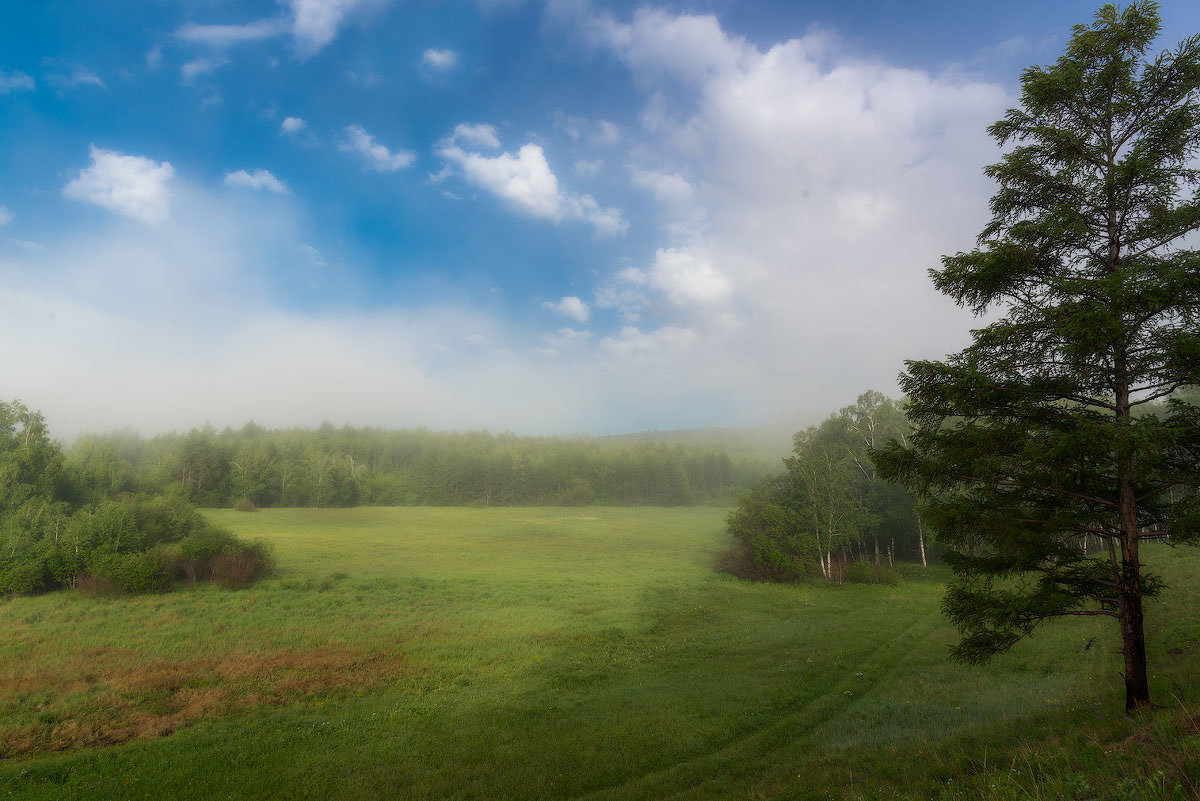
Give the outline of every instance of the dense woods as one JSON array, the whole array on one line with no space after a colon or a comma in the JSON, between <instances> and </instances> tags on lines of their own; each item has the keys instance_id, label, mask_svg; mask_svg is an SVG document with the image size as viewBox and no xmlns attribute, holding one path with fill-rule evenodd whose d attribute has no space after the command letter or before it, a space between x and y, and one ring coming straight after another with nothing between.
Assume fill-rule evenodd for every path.
<instances>
[{"instance_id":1,"label":"dense woods","mask_svg":"<svg viewBox=\"0 0 1200 801\"><path fill-rule=\"evenodd\" d=\"M529 437L481 432L458 433L323 426L317 429L269 430L252 422L241 428L216 431L208 427L148 439L126 434L84 437L70 449L65 462L83 502L118 492L161 491L174 486L182 497L205 507L341 507L359 505L676 505L728 503L769 468L769 460L754 449L699 443L667 443L634 439Z\"/></svg>"}]
</instances>

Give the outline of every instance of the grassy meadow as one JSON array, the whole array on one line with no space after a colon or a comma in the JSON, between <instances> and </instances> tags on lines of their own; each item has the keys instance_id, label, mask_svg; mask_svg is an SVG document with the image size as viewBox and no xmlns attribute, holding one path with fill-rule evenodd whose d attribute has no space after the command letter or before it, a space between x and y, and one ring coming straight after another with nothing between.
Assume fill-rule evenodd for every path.
<instances>
[{"instance_id":1,"label":"grassy meadow","mask_svg":"<svg viewBox=\"0 0 1200 801\"><path fill-rule=\"evenodd\" d=\"M727 544L721 508L362 508L209 512L239 536L272 540L280 569L273 577L245 591L184 587L166 595L91 599L69 591L0 601L0 798L39 799L539 799L1030 798L1195 799L1200 768L1200 552L1151 547L1146 559L1173 587L1148 613L1153 694L1165 708L1131 721L1123 715L1115 625L1090 619L1055 623L984 669L949 664L945 655L956 634L938 612L945 572L906 566L900 586L750 584L712 572L713 557Z\"/></svg>"}]
</instances>

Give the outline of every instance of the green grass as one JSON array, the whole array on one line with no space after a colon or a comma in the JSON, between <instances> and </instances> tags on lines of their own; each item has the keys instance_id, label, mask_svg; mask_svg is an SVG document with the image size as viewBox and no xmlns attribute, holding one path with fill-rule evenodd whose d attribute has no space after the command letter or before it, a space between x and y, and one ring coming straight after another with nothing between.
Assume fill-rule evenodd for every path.
<instances>
[{"instance_id":1,"label":"green grass","mask_svg":"<svg viewBox=\"0 0 1200 801\"><path fill-rule=\"evenodd\" d=\"M955 636L937 611L945 573L908 568L899 587L750 584L712 573L713 556L726 545L722 509L359 509L210 513L238 534L275 542L278 575L241 593L202 587L152 597L100 600L64 593L0 602L0 739L10 759L0 762L0 798L522 799L887 798L1195 798L1186 776L1200 774L1197 724L1200 621L1199 553L1156 548L1147 557L1174 588L1149 608L1153 693L1168 709L1130 721L1122 709L1114 627L1090 619L1052 625L985 669L951 665L945 655Z\"/></svg>"}]
</instances>

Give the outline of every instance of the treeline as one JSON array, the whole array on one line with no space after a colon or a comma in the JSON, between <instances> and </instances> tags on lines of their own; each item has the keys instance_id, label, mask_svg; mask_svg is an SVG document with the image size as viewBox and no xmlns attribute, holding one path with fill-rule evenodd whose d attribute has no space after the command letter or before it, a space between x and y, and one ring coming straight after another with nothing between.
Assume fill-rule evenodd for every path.
<instances>
[{"instance_id":1,"label":"treeline","mask_svg":"<svg viewBox=\"0 0 1200 801\"><path fill-rule=\"evenodd\" d=\"M81 438L66 454L82 502L123 492L159 492L173 486L187 500L209 507L340 507L360 505L665 505L729 503L769 469L769 460L753 449L731 454L730 448L699 444L676 444L612 438L527 437L483 432L437 433L424 430L386 430L323 425L317 429L270 430L251 422L240 429L215 430L208 426L188 432L147 438L121 433Z\"/></svg>"},{"instance_id":2,"label":"treeline","mask_svg":"<svg viewBox=\"0 0 1200 801\"><path fill-rule=\"evenodd\" d=\"M0 596L36 593L64 586L105 593L150 592L165 590L173 580L214 580L227 587L242 587L270 570L271 558L267 545L244 542L210 523L177 492L133 493L132 486L101 493L92 478L75 471L56 442L49 438L43 417L18 403L0 402Z\"/></svg>"},{"instance_id":3,"label":"treeline","mask_svg":"<svg viewBox=\"0 0 1200 801\"><path fill-rule=\"evenodd\" d=\"M783 460L784 471L760 480L738 502L728 521L736 545L721 558L721 568L746 578L791 581L813 574L836 580L891 581L895 559L906 558L927 562L928 554L923 530L912 499L902 486L880 479L868 454L892 438L905 439L909 426L900 403L872 390L860 396L854 406L845 407L820 424L795 434L793 454Z\"/></svg>"}]
</instances>

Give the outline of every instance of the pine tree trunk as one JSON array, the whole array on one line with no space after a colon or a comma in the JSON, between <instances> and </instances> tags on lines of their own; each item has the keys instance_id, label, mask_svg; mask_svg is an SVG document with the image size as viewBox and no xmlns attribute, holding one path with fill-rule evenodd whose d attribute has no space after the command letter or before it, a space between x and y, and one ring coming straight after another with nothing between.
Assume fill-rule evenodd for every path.
<instances>
[{"instance_id":1,"label":"pine tree trunk","mask_svg":"<svg viewBox=\"0 0 1200 801\"><path fill-rule=\"evenodd\" d=\"M1132 456L1126 453L1119 456L1117 474L1119 492L1121 568L1118 584L1119 620L1122 638L1125 667L1126 711L1130 712L1150 704L1145 645L1139 555L1139 530ZM1116 388L1117 425L1119 429L1128 427L1130 419L1130 395L1127 382L1119 379ZM1125 354L1119 350L1114 361L1118 374L1124 373Z\"/></svg>"},{"instance_id":2,"label":"pine tree trunk","mask_svg":"<svg viewBox=\"0 0 1200 801\"><path fill-rule=\"evenodd\" d=\"M1139 547L1133 481L1122 468L1121 485L1122 526L1121 547L1121 570L1118 584L1119 622L1122 638L1125 667L1126 711L1131 712L1150 703L1148 683L1140 577Z\"/></svg>"}]
</instances>

